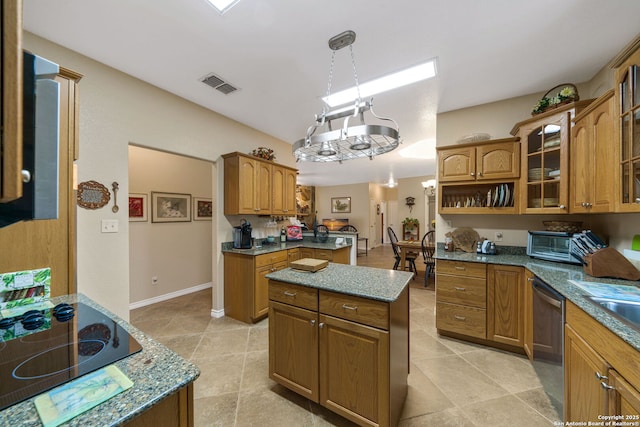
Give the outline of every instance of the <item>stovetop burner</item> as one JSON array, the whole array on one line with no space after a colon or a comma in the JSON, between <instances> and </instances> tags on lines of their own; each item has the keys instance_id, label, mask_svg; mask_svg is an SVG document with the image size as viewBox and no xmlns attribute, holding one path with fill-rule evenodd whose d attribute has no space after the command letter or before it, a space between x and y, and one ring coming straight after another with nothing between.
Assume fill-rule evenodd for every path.
<instances>
[{"instance_id":1,"label":"stovetop burner","mask_svg":"<svg viewBox=\"0 0 640 427\"><path fill-rule=\"evenodd\" d=\"M71 380L115 362L141 350L140 344L112 319L91 307L82 303L69 304L63 303L51 309L31 310L19 316L0 320L0 410Z\"/></svg>"}]
</instances>

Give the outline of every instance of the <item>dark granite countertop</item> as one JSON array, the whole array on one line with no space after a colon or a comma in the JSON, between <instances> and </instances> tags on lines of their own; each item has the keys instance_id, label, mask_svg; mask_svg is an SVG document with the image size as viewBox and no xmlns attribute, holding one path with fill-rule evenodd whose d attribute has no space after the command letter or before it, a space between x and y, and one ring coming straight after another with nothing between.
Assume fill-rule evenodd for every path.
<instances>
[{"instance_id":1,"label":"dark granite countertop","mask_svg":"<svg viewBox=\"0 0 640 427\"><path fill-rule=\"evenodd\" d=\"M304 236L302 241L291 241L284 243L276 242L269 245L266 241L260 246L255 246L250 249L233 249L233 242L226 242L222 243L222 252L235 253L253 256L285 250L303 247L318 249L338 250L339 249L352 246L351 238L345 237L346 244L338 245L337 246L335 237L329 237L326 242L319 242L311 236L311 237Z\"/></svg>"},{"instance_id":2,"label":"dark granite countertop","mask_svg":"<svg viewBox=\"0 0 640 427\"><path fill-rule=\"evenodd\" d=\"M86 427L115 426L125 423L197 379L200 373L198 368L161 344L153 340L117 316L80 293L50 299L53 304L82 302L102 312L114 320L136 339L143 346L143 350L114 364L135 383L132 388L81 414L64 424L66 426ZM0 411L0 426L43 426L33 402L35 397L27 400Z\"/></svg>"},{"instance_id":3,"label":"dark granite countertop","mask_svg":"<svg viewBox=\"0 0 640 427\"><path fill-rule=\"evenodd\" d=\"M388 302L394 302L413 278L413 274L409 272L359 266L330 263L327 267L314 273L288 268L267 274L267 278L284 282L361 297Z\"/></svg>"},{"instance_id":4,"label":"dark granite countertop","mask_svg":"<svg viewBox=\"0 0 640 427\"><path fill-rule=\"evenodd\" d=\"M582 309L618 336L640 352L640 329L635 328L620 320L586 297L587 292L569 281L569 280L640 287L640 282L616 279L593 277L584 272L582 266L563 263L558 263L540 260L527 256L524 250L503 250L498 246L498 255L482 255L473 253L455 252L445 252L439 244L434 257L440 260L451 260L492 264L512 265L525 267L552 287L566 298Z\"/></svg>"}]
</instances>

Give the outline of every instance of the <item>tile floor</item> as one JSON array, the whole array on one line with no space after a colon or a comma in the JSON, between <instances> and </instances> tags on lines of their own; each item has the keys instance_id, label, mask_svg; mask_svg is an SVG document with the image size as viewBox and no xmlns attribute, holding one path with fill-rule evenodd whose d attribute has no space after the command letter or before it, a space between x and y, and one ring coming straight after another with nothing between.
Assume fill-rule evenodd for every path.
<instances>
[{"instance_id":1,"label":"tile floor","mask_svg":"<svg viewBox=\"0 0 640 427\"><path fill-rule=\"evenodd\" d=\"M350 422L276 384L268 378L268 319L251 326L228 318L210 318L211 290L206 290L131 311L131 323L197 365L202 372L195 384L195 427L226 426L234 427L257 426L352 426ZM425 289L423 266L418 262L419 275L410 287L410 334L411 372L408 379L410 388L399 426L551 426L556 419L529 361L522 356L439 336L435 330L433 277ZM391 268L393 264L391 247L383 246L369 251L369 256L358 256L358 265Z\"/></svg>"}]
</instances>

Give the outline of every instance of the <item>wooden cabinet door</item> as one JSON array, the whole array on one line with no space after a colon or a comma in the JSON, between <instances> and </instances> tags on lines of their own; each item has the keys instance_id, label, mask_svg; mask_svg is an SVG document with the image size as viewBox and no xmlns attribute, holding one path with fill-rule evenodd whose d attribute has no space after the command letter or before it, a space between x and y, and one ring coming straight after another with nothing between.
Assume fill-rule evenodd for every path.
<instances>
[{"instance_id":1,"label":"wooden cabinet door","mask_svg":"<svg viewBox=\"0 0 640 427\"><path fill-rule=\"evenodd\" d=\"M288 252L288 265L292 264L291 263L300 259L300 250L296 248L297 249L289 249Z\"/></svg>"},{"instance_id":2,"label":"wooden cabinet door","mask_svg":"<svg viewBox=\"0 0 640 427\"><path fill-rule=\"evenodd\" d=\"M285 175L283 191L284 197L284 214L289 215L296 215L296 191L297 175L297 171L293 169L284 168L284 173Z\"/></svg>"},{"instance_id":3,"label":"wooden cabinet door","mask_svg":"<svg viewBox=\"0 0 640 427\"><path fill-rule=\"evenodd\" d=\"M315 256L315 252L313 248L306 248L304 247L299 249L300 251L300 259L307 258L314 258Z\"/></svg>"},{"instance_id":4,"label":"wooden cabinet door","mask_svg":"<svg viewBox=\"0 0 640 427\"><path fill-rule=\"evenodd\" d=\"M277 215L283 215L285 212L285 196L284 192L285 180L285 168L280 166L275 166L275 164L272 168L272 187L273 191L272 206L272 214Z\"/></svg>"},{"instance_id":5,"label":"wooden cabinet door","mask_svg":"<svg viewBox=\"0 0 640 427\"><path fill-rule=\"evenodd\" d=\"M524 329L523 336L524 341L523 346L526 354L531 362L533 359L533 294L532 283L534 275L531 271L525 269L524 278L525 276L524 289L523 325Z\"/></svg>"},{"instance_id":6,"label":"wooden cabinet door","mask_svg":"<svg viewBox=\"0 0 640 427\"><path fill-rule=\"evenodd\" d=\"M255 320L267 314L269 310L269 298L268 285L269 279L265 277L267 274L287 268L287 261L283 261L256 268L254 287L253 308L253 313L252 320Z\"/></svg>"},{"instance_id":7,"label":"wooden cabinet door","mask_svg":"<svg viewBox=\"0 0 640 427\"><path fill-rule=\"evenodd\" d=\"M595 422L602 421L597 418L608 412L608 394L602 386L598 376L605 376L609 370L609 366L602 357L597 353L567 324L565 328L565 394L564 411L565 421L584 422L590 421Z\"/></svg>"},{"instance_id":8,"label":"wooden cabinet door","mask_svg":"<svg viewBox=\"0 0 640 427\"><path fill-rule=\"evenodd\" d=\"M500 143L483 145L479 145L476 149L476 176L477 180L488 179L518 178L520 174L520 142L508 142L506 143Z\"/></svg>"},{"instance_id":9,"label":"wooden cabinet door","mask_svg":"<svg viewBox=\"0 0 640 427\"><path fill-rule=\"evenodd\" d=\"M590 134L592 117L588 116L576 123L573 129L570 147L571 157L571 180L570 209L571 213L588 212L588 207L587 203L590 199L591 178L590 163L593 158L593 154Z\"/></svg>"},{"instance_id":10,"label":"wooden cabinet door","mask_svg":"<svg viewBox=\"0 0 640 427\"><path fill-rule=\"evenodd\" d=\"M614 200L615 174L611 172L616 169L617 160L613 126L614 126L613 110L614 108L614 99L611 95L607 101L603 102L600 106L593 111L592 128L592 147L593 159L590 169L591 177L590 212L598 213L611 212L614 206Z\"/></svg>"},{"instance_id":11,"label":"wooden cabinet door","mask_svg":"<svg viewBox=\"0 0 640 427\"><path fill-rule=\"evenodd\" d=\"M237 186L231 186L224 191L237 192L238 202L237 210L231 212L228 214L255 214L257 208L256 199L256 195L259 189L256 185L258 173L257 168L257 162L249 158L239 156L236 160L238 164L238 170Z\"/></svg>"},{"instance_id":12,"label":"wooden cabinet door","mask_svg":"<svg viewBox=\"0 0 640 427\"><path fill-rule=\"evenodd\" d=\"M256 209L255 213L263 215L271 213L272 193L272 165L258 160L256 163L256 170L257 172L255 185L256 191L255 197L256 199Z\"/></svg>"},{"instance_id":13,"label":"wooden cabinet door","mask_svg":"<svg viewBox=\"0 0 640 427\"><path fill-rule=\"evenodd\" d=\"M2 35L2 44L0 65L2 69L2 80L1 125L2 135L0 147L0 202L6 202L20 198L22 194L22 181L21 177L22 163L22 148L23 144L22 135L23 84L22 35L22 0L2 1L1 27Z\"/></svg>"},{"instance_id":14,"label":"wooden cabinet door","mask_svg":"<svg viewBox=\"0 0 640 427\"><path fill-rule=\"evenodd\" d=\"M522 267L499 265L487 265L487 338L493 341L516 346L522 348L524 342L523 307L524 270Z\"/></svg>"},{"instance_id":15,"label":"wooden cabinet door","mask_svg":"<svg viewBox=\"0 0 640 427\"><path fill-rule=\"evenodd\" d=\"M389 426L389 332L356 323L321 314L319 318L320 336L320 404L360 425L381 426Z\"/></svg>"},{"instance_id":16,"label":"wooden cabinet door","mask_svg":"<svg viewBox=\"0 0 640 427\"><path fill-rule=\"evenodd\" d=\"M459 147L457 148L443 149L438 152L438 168L439 182L460 181L475 181L476 152L475 147Z\"/></svg>"},{"instance_id":17,"label":"wooden cabinet door","mask_svg":"<svg viewBox=\"0 0 640 427\"><path fill-rule=\"evenodd\" d=\"M608 375L608 386L610 387L609 406L609 411L608 415L619 415L625 417L621 420L631 423L636 423L640 421L640 392L627 382L619 373L610 368Z\"/></svg>"},{"instance_id":18,"label":"wooden cabinet door","mask_svg":"<svg viewBox=\"0 0 640 427\"><path fill-rule=\"evenodd\" d=\"M319 393L318 316L317 312L308 310L277 302L271 300L269 312L269 377L299 394L315 402L319 402Z\"/></svg>"}]
</instances>

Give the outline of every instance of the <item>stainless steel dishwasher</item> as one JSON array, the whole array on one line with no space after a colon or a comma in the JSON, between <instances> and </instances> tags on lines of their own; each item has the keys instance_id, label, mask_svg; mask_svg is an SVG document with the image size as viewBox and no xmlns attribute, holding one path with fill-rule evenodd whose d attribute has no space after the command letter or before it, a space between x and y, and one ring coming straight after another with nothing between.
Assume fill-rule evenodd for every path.
<instances>
[{"instance_id":1,"label":"stainless steel dishwasher","mask_svg":"<svg viewBox=\"0 0 640 427\"><path fill-rule=\"evenodd\" d=\"M556 410L560 419L563 419L564 373L564 334L565 312L564 302L565 298L539 278L534 276L532 283L533 291L533 366L551 403Z\"/></svg>"}]
</instances>

